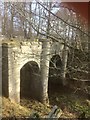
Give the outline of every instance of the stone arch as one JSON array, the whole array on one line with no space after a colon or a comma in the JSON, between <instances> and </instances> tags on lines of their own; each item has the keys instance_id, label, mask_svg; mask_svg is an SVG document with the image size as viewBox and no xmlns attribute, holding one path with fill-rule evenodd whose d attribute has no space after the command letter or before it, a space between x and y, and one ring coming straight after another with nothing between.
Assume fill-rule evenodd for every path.
<instances>
[{"instance_id":1,"label":"stone arch","mask_svg":"<svg viewBox=\"0 0 90 120\"><path fill-rule=\"evenodd\" d=\"M36 58L28 58L28 57L24 59L21 59L25 57L23 57L18 60L19 64L18 63L19 69L23 68L24 65L32 61L36 63L37 63L37 64L40 70L40 60Z\"/></svg>"},{"instance_id":2,"label":"stone arch","mask_svg":"<svg viewBox=\"0 0 90 120\"><path fill-rule=\"evenodd\" d=\"M62 65L63 67L62 61L60 55L57 54L51 57L53 58L50 59L49 70L49 74L48 85L48 89L49 93L52 89L56 89L54 88L57 84L58 85L62 84L61 77Z\"/></svg>"},{"instance_id":3,"label":"stone arch","mask_svg":"<svg viewBox=\"0 0 90 120\"><path fill-rule=\"evenodd\" d=\"M30 61L25 64L24 65L20 70L20 97L23 98L23 97L26 98L33 98L38 100L39 98L39 91L40 93L39 88L40 81L39 76L40 78L39 72L40 72L38 64L34 61Z\"/></svg>"}]
</instances>

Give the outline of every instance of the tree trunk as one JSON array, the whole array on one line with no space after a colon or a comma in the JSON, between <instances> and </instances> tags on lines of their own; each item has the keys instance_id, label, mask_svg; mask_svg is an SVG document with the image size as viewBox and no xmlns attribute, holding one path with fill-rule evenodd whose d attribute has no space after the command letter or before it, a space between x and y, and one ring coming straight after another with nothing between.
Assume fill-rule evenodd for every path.
<instances>
[{"instance_id":1,"label":"tree trunk","mask_svg":"<svg viewBox=\"0 0 90 120\"><path fill-rule=\"evenodd\" d=\"M49 67L50 53L49 55L50 51L50 44L47 40L43 41L42 46L41 60L40 66L41 64L40 68L41 66L41 89L40 93L41 97L40 95L40 101L43 103L47 103L48 101L48 81Z\"/></svg>"},{"instance_id":2,"label":"tree trunk","mask_svg":"<svg viewBox=\"0 0 90 120\"><path fill-rule=\"evenodd\" d=\"M11 8L11 18L10 31L10 36L12 39L13 35L14 27L13 23L14 15L14 11L12 7Z\"/></svg>"},{"instance_id":3,"label":"tree trunk","mask_svg":"<svg viewBox=\"0 0 90 120\"><path fill-rule=\"evenodd\" d=\"M32 29L30 24L29 22L28 34L28 35L29 40L32 36ZM30 11L29 16L29 18L31 22L32 14L31 15L32 7L32 3L30 1L29 5L30 3L29 8L29 13Z\"/></svg>"},{"instance_id":4,"label":"tree trunk","mask_svg":"<svg viewBox=\"0 0 90 120\"><path fill-rule=\"evenodd\" d=\"M6 25L8 17L7 10L8 12L7 3L4 3L4 16L2 24L2 34L5 35L6 35L6 33L7 27L6 29L7 26Z\"/></svg>"},{"instance_id":5,"label":"tree trunk","mask_svg":"<svg viewBox=\"0 0 90 120\"><path fill-rule=\"evenodd\" d=\"M62 76L62 81L63 85L66 85L67 84L66 77L67 64L68 54L68 48L65 44L64 47L64 49L62 57L63 66L62 69L62 74L61 72Z\"/></svg>"}]
</instances>

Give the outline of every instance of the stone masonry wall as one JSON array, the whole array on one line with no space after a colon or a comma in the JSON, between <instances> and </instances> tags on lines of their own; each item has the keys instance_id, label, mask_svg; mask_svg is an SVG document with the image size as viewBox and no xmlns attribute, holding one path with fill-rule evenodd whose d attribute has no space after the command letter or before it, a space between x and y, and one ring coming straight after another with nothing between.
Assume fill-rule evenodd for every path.
<instances>
[{"instance_id":1,"label":"stone masonry wall","mask_svg":"<svg viewBox=\"0 0 90 120\"><path fill-rule=\"evenodd\" d=\"M35 96L32 96L37 98L38 95L39 97L40 87L41 82L40 84L39 78L40 76L37 78L37 76L32 74L30 69L32 69L31 67L29 70L29 72L26 72L27 70L28 69L24 67L28 64L26 63L32 62L32 61L36 63L40 71L40 58L42 50L42 42L34 41L30 42L18 41L14 40L8 41L9 40L4 40L2 46L2 75L3 91L3 95L10 98L12 100L17 101L15 102L20 102L20 91L21 89L22 91L23 86L22 84L22 88L20 89L21 81L21 80L26 82L31 81L29 82L30 86L31 86L29 91L28 92L26 91L28 94L34 93ZM50 57L51 59L53 55L58 54L61 56L61 60L62 58L62 53L63 45L61 45L58 43L57 42L55 43L52 42L50 48ZM29 76L30 73L30 78ZM31 66L27 66L29 67ZM22 78L23 76L23 80ZM24 84L26 83L22 83ZM31 93L30 92L31 90Z\"/></svg>"},{"instance_id":2,"label":"stone masonry wall","mask_svg":"<svg viewBox=\"0 0 90 120\"><path fill-rule=\"evenodd\" d=\"M25 42L20 42L19 44L12 42L8 42L6 45L4 42L3 51L2 49L3 53L3 56L5 56L3 60L3 71L7 71L5 72L3 72L3 91L5 92L3 92L6 97L10 96L9 97L9 98L16 101L17 102L21 101L20 100L20 71L23 66L28 62L31 61L35 61L38 65L40 68L40 58L41 48L41 44L38 45L38 42L27 43Z\"/></svg>"}]
</instances>

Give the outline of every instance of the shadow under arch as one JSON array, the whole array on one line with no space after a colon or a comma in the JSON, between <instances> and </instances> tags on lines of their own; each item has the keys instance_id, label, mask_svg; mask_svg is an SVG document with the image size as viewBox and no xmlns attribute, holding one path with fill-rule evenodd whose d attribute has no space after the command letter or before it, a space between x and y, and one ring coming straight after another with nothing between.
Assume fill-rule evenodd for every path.
<instances>
[{"instance_id":1,"label":"shadow under arch","mask_svg":"<svg viewBox=\"0 0 90 120\"><path fill-rule=\"evenodd\" d=\"M40 79L39 80L40 74L39 76L40 73L38 72L40 72L38 64L34 61L30 61L28 62L21 68L20 73L20 98L30 98L37 99L38 101L39 97L39 91L40 93L39 89Z\"/></svg>"},{"instance_id":2,"label":"shadow under arch","mask_svg":"<svg viewBox=\"0 0 90 120\"><path fill-rule=\"evenodd\" d=\"M54 90L55 92L55 89L61 85L62 85L61 74L62 69L63 65L61 59L61 57L57 54L53 56L50 61L49 68L49 73L48 86L48 90L49 96Z\"/></svg>"}]
</instances>

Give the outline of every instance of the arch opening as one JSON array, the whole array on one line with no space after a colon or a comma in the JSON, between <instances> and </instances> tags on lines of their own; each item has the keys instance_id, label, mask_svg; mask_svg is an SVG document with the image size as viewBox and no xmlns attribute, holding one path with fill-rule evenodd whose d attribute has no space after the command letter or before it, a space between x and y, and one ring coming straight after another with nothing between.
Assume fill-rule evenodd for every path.
<instances>
[{"instance_id":1,"label":"arch opening","mask_svg":"<svg viewBox=\"0 0 90 120\"><path fill-rule=\"evenodd\" d=\"M34 61L31 61L27 63L21 68L20 73L20 98L28 98L37 99L38 101L39 97L39 91L40 93L39 88L40 81L39 76L40 78L39 73L39 68L38 64Z\"/></svg>"},{"instance_id":2,"label":"arch opening","mask_svg":"<svg viewBox=\"0 0 90 120\"><path fill-rule=\"evenodd\" d=\"M55 91L57 87L60 87L58 86L62 85L61 77L62 65L63 67L61 59L59 55L55 55L51 58L49 66L49 74L48 87L48 91L49 95Z\"/></svg>"}]
</instances>

